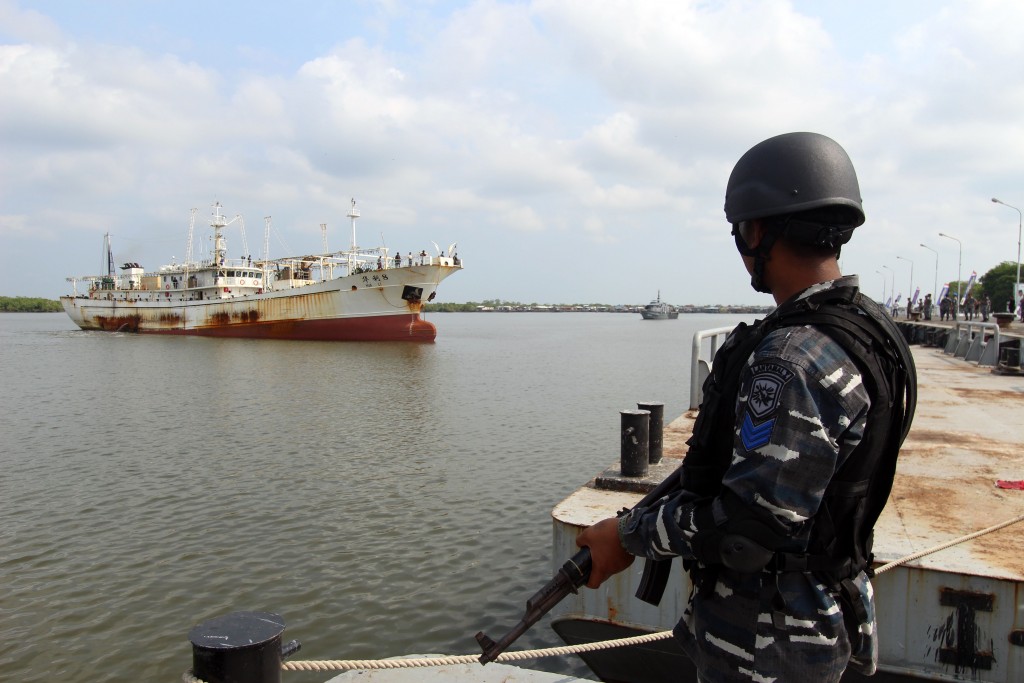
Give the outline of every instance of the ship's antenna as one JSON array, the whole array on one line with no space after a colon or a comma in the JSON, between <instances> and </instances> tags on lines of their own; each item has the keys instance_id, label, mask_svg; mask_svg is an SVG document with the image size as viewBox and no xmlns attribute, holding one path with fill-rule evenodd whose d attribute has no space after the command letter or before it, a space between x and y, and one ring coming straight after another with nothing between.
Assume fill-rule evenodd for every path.
<instances>
[{"instance_id":1,"label":"ship's antenna","mask_svg":"<svg viewBox=\"0 0 1024 683\"><path fill-rule=\"evenodd\" d=\"M265 228L263 248L263 259L265 265L269 259L269 243L271 227L271 216L264 216L265 224Z\"/></svg>"},{"instance_id":2,"label":"ship's antenna","mask_svg":"<svg viewBox=\"0 0 1024 683\"><path fill-rule=\"evenodd\" d=\"M351 209L347 217L351 218L352 226L352 243L351 248L354 252L357 248L356 231L356 219L360 218L360 213L356 206L356 201L353 197L351 200Z\"/></svg>"},{"instance_id":3,"label":"ship's antenna","mask_svg":"<svg viewBox=\"0 0 1024 683\"><path fill-rule=\"evenodd\" d=\"M242 259L247 255L251 255L247 244L247 240L244 223L244 219L241 214L237 214L236 218L240 223L240 230L242 241L243 246Z\"/></svg>"},{"instance_id":4,"label":"ship's antenna","mask_svg":"<svg viewBox=\"0 0 1024 683\"><path fill-rule=\"evenodd\" d=\"M107 263L107 274L111 276L115 275L115 270L112 252L110 233L106 231L104 240L106 253L105 255L105 259Z\"/></svg>"},{"instance_id":5,"label":"ship's antenna","mask_svg":"<svg viewBox=\"0 0 1024 683\"><path fill-rule=\"evenodd\" d=\"M209 225L214 229L213 260L213 266L219 266L221 261L226 255L226 247L222 233L222 228L228 224L221 212L222 205L217 201L213 206L214 212Z\"/></svg>"},{"instance_id":6,"label":"ship's antenna","mask_svg":"<svg viewBox=\"0 0 1024 683\"><path fill-rule=\"evenodd\" d=\"M185 278L187 283L189 269L193 254L193 244L195 217L199 208L192 208L190 212L190 217L185 260Z\"/></svg>"}]
</instances>

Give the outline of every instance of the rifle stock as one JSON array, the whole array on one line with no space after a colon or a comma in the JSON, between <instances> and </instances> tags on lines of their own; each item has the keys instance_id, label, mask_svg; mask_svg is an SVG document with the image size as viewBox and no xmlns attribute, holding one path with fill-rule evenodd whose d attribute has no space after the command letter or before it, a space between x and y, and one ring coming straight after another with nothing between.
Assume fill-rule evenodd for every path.
<instances>
[{"instance_id":1,"label":"rifle stock","mask_svg":"<svg viewBox=\"0 0 1024 683\"><path fill-rule=\"evenodd\" d=\"M525 614L516 626L497 642L481 631L476 634L476 639L484 651L478 660L483 664L493 661L534 624L570 593L576 593L578 588L586 583L589 577L592 561L589 548L584 547L564 563L552 579L527 601ZM642 579L636 593L637 597L655 606L659 603L663 594L671 568L671 560L656 561L648 559L645 564ZM633 508L646 507L679 489L681 472L677 470L664 479L661 483L645 495ZM619 515L629 512L625 509Z\"/></svg>"}]
</instances>

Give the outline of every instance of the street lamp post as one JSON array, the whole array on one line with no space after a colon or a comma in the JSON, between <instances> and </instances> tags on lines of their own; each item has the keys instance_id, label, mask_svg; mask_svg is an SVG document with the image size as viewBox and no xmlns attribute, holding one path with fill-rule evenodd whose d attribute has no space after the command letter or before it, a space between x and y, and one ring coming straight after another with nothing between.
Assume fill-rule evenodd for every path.
<instances>
[{"instance_id":1,"label":"street lamp post","mask_svg":"<svg viewBox=\"0 0 1024 683\"><path fill-rule=\"evenodd\" d=\"M881 270L876 270L876 274L877 273L882 276L883 280L883 295L880 301L884 308L886 299L885 293L886 295L886 289L887 279L885 274Z\"/></svg>"},{"instance_id":2,"label":"street lamp post","mask_svg":"<svg viewBox=\"0 0 1024 683\"><path fill-rule=\"evenodd\" d=\"M1019 216L1018 235L1017 267L1014 288L1018 286L1020 282L1021 241L1021 229L1022 219L1021 210L1014 206L1008 204L996 198L992 198L991 202L1001 204L1017 211ZM1011 298L1011 304L1014 305L1017 303L1016 298L1016 291L1013 291Z\"/></svg>"},{"instance_id":3,"label":"street lamp post","mask_svg":"<svg viewBox=\"0 0 1024 683\"><path fill-rule=\"evenodd\" d=\"M938 259L938 252L934 249L922 243L921 242L920 246L927 249L935 254L935 269L934 274L933 293L933 303L938 303L936 302L937 294L937 281Z\"/></svg>"},{"instance_id":4,"label":"street lamp post","mask_svg":"<svg viewBox=\"0 0 1024 683\"><path fill-rule=\"evenodd\" d=\"M909 321L911 314L911 299L913 295L913 261L907 258L897 255L896 258L900 260L904 260L910 263L910 282L908 290L907 309L906 317Z\"/></svg>"},{"instance_id":5,"label":"street lamp post","mask_svg":"<svg viewBox=\"0 0 1024 683\"><path fill-rule=\"evenodd\" d=\"M891 283L889 289L889 298L893 300L893 305L895 305L894 277L894 273L891 268L883 264L880 267L890 272L891 278Z\"/></svg>"},{"instance_id":6,"label":"street lamp post","mask_svg":"<svg viewBox=\"0 0 1024 683\"><path fill-rule=\"evenodd\" d=\"M960 240L947 234L941 232L937 234L941 237L945 237L957 242L959 250L958 257L957 293L957 297L954 308L956 315L954 316L954 320L959 320L959 311L961 304L960 300L961 290L961 278L962 256L962 244Z\"/></svg>"}]
</instances>

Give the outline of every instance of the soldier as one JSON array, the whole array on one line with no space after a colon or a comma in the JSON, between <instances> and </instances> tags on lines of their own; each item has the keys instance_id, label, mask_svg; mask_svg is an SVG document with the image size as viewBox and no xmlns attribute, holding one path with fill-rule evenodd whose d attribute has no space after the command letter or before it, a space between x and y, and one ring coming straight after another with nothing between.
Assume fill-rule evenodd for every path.
<instances>
[{"instance_id":1,"label":"soldier","mask_svg":"<svg viewBox=\"0 0 1024 683\"><path fill-rule=\"evenodd\" d=\"M847 666L870 675L878 665L874 607L869 577L871 558L870 531L889 494L897 453L913 416L916 376L908 348L886 312L859 291L857 276L841 276L837 261L840 249L864 219L856 173L845 151L829 137L811 133L792 133L768 139L750 149L737 163L727 185L725 212L754 290L773 295L779 308L752 327L739 325L716 356L681 473L681 490L649 506L598 523L582 532L576 542L591 549L593 560L588 586L593 588L630 565L636 555L659 560L681 555L696 588L674 634L706 683L745 681L838 681Z\"/></svg>"}]
</instances>

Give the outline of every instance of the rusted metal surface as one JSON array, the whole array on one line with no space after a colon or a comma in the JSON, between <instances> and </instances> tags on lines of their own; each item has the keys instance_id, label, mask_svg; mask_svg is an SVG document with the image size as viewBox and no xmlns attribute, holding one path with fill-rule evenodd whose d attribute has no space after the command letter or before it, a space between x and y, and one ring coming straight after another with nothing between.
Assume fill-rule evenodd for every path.
<instances>
[{"instance_id":1,"label":"rusted metal surface","mask_svg":"<svg viewBox=\"0 0 1024 683\"><path fill-rule=\"evenodd\" d=\"M996 488L997 479L1024 479L1024 457L1018 424L1024 412L1024 382L1019 378L994 374L990 371L947 356L936 350L915 347L921 399L913 427L900 454L893 492L876 529L876 556L886 562L1024 513L1024 492ZM914 566L1024 581L1024 555L1016 544L1024 530L1018 527L1010 527L914 562Z\"/></svg>"}]
</instances>

